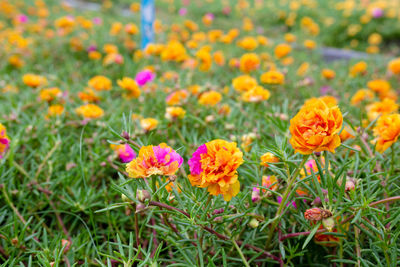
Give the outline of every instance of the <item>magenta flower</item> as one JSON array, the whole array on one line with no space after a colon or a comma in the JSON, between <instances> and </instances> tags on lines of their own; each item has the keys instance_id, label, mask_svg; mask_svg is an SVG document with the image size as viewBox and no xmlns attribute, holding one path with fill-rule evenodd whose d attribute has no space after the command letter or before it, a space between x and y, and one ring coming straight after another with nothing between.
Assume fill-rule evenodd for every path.
<instances>
[{"instance_id":1,"label":"magenta flower","mask_svg":"<svg viewBox=\"0 0 400 267\"><path fill-rule=\"evenodd\" d=\"M187 13L187 8L181 8L179 11L179 15L181 16L185 16Z\"/></svg>"},{"instance_id":2,"label":"magenta flower","mask_svg":"<svg viewBox=\"0 0 400 267\"><path fill-rule=\"evenodd\" d=\"M126 163L131 162L135 157L136 159L136 154L134 150L127 144L125 144L119 146L117 152L119 158L121 162Z\"/></svg>"},{"instance_id":3,"label":"magenta flower","mask_svg":"<svg viewBox=\"0 0 400 267\"><path fill-rule=\"evenodd\" d=\"M295 202L295 201L290 202L290 200L286 205L288 208L291 204L294 208L297 208L297 206ZM277 202L280 204L282 202L282 198L281 196L277 196Z\"/></svg>"},{"instance_id":4,"label":"magenta flower","mask_svg":"<svg viewBox=\"0 0 400 267\"><path fill-rule=\"evenodd\" d=\"M96 18L92 18L94 19L92 20L94 24L99 25L103 24L102 23L102 18L98 17L94 17Z\"/></svg>"},{"instance_id":5,"label":"magenta flower","mask_svg":"<svg viewBox=\"0 0 400 267\"><path fill-rule=\"evenodd\" d=\"M97 46L95 45L91 45L87 48L87 52L92 52L97 51Z\"/></svg>"},{"instance_id":6,"label":"magenta flower","mask_svg":"<svg viewBox=\"0 0 400 267\"><path fill-rule=\"evenodd\" d=\"M17 18L16 18L19 23L26 23L28 22L28 18L27 16L23 14L21 14L17 15Z\"/></svg>"},{"instance_id":7,"label":"magenta flower","mask_svg":"<svg viewBox=\"0 0 400 267\"><path fill-rule=\"evenodd\" d=\"M183 161L183 159L176 151L171 148L167 146L164 146L160 145L158 146L153 146L153 150L155 158L156 158L157 162L163 165L169 165L173 162L177 162L178 164L178 168L182 165Z\"/></svg>"},{"instance_id":8,"label":"magenta flower","mask_svg":"<svg viewBox=\"0 0 400 267\"><path fill-rule=\"evenodd\" d=\"M149 82L153 81L155 77L155 74L149 70L144 70L136 74L135 80L139 86L142 86L148 83Z\"/></svg>"},{"instance_id":9,"label":"magenta flower","mask_svg":"<svg viewBox=\"0 0 400 267\"><path fill-rule=\"evenodd\" d=\"M195 175L199 175L203 171L201 165L202 165L200 161L201 161L201 155L205 153L207 153L207 146L204 144L198 147L198 148L193 154L191 159L189 159L188 163L190 167L190 170L191 174Z\"/></svg>"},{"instance_id":10,"label":"magenta flower","mask_svg":"<svg viewBox=\"0 0 400 267\"><path fill-rule=\"evenodd\" d=\"M381 8L377 7L378 8L374 8L372 11L372 14L373 18L380 18L384 15L384 11Z\"/></svg>"},{"instance_id":11,"label":"magenta flower","mask_svg":"<svg viewBox=\"0 0 400 267\"><path fill-rule=\"evenodd\" d=\"M261 200L260 193L260 188L256 187L253 187L253 189L251 197L252 202L255 203Z\"/></svg>"},{"instance_id":12,"label":"magenta flower","mask_svg":"<svg viewBox=\"0 0 400 267\"><path fill-rule=\"evenodd\" d=\"M3 156L6 152L8 150L10 141L6 133L6 130L4 126L0 123L0 159L4 157Z\"/></svg>"}]
</instances>

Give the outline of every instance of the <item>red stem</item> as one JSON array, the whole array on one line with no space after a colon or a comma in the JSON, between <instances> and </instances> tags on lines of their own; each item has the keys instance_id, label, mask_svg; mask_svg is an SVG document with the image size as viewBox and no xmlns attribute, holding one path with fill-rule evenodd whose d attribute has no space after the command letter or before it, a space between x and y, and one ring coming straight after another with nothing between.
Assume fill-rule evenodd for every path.
<instances>
[{"instance_id":1,"label":"red stem","mask_svg":"<svg viewBox=\"0 0 400 267\"><path fill-rule=\"evenodd\" d=\"M265 256L269 257L281 263L281 259L270 253L250 244L244 243L245 242L238 240L240 241L236 241L237 244L245 246L246 248L254 250L258 252L262 252ZM189 218L191 218L189 214L189 213L186 212L178 208L162 203L154 201L150 201L148 205L164 208L168 210L173 210L178 212L184 215ZM231 239L229 237L224 235L217 232L211 228L206 226L200 225L203 229L213 234L218 237L218 238L226 241Z\"/></svg>"}]
</instances>

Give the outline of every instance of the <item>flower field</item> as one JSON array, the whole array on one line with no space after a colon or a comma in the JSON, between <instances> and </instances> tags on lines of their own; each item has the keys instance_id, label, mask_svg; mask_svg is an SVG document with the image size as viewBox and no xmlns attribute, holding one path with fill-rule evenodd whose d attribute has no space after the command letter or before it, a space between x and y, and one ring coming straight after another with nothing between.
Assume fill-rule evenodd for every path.
<instances>
[{"instance_id":1,"label":"flower field","mask_svg":"<svg viewBox=\"0 0 400 267\"><path fill-rule=\"evenodd\" d=\"M141 14L148 12L139 1L121 0L110 1L0 0L0 131L0 263L5 266L398 266L400 261L400 173L399 154L400 119L398 99L400 86L400 2L389 0L204 0L155 0L154 41L142 47Z\"/></svg>"}]
</instances>

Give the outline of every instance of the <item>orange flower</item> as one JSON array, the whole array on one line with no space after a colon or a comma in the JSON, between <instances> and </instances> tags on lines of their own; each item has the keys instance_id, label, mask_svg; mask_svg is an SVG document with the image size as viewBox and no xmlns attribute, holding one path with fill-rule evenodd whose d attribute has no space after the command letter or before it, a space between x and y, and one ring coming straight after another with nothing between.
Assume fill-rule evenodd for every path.
<instances>
[{"instance_id":1,"label":"orange flower","mask_svg":"<svg viewBox=\"0 0 400 267\"><path fill-rule=\"evenodd\" d=\"M236 91L243 92L248 91L257 86L257 80L252 77L248 75L243 75L238 77L237 77L232 81L232 85Z\"/></svg>"},{"instance_id":2,"label":"orange flower","mask_svg":"<svg viewBox=\"0 0 400 267\"><path fill-rule=\"evenodd\" d=\"M267 84L283 84L284 82L285 77L281 72L273 70L272 70L262 74L260 78L261 82Z\"/></svg>"},{"instance_id":3,"label":"orange flower","mask_svg":"<svg viewBox=\"0 0 400 267\"><path fill-rule=\"evenodd\" d=\"M98 75L94 77L89 80L88 85L92 88L98 91L107 91L111 89L112 85L112 84L111 80L106 77Z\"/></svg>"},{"instance_id":4,"label":"orange flower","mask_svg":"<svg viewBox=\"0 0 400 267\"><path fill-rule=\"evenodd\" d=\"M263 86L255 86L250 90L243 93L242 96L243 101L248 102L260 102L266 100L268 100L270 96L270 92L262 87Z\"/></svg>"},{"instance_id":5,"label":"orange flower","mask_svg":"<svg viewBox=\"0 0 400 267\"><path fill-rule=\"evenodd\" d=\"M373 91L378 93L379 94L386 94L390 91L391 87L390 83L385 80L381 80L379 79L377 80L373 80L368 82L367 84L368 88L369 88Z\"/></svg>"},{"instance_id":6,"label":"orange flower","mask_svg":"<svg viewBox=\"0 0 400 267\"><path fill-rule=\"evenodd\" d=\"M351 104L353 105L357 105L363 101L366 100L371 100L374 98L374 94L371 90L365 89L360 89L355 93L351 99Z\"/></svg>"},{"instance_id":7,"label":"orange flower","mask_svg":"<svg viewBox=\"0 0 400 267\"><path fill-rule=\"evenodd\" d=\"M302 107L295 117L291 119L289 128L292 135L290 142L297 153L306 154L310 154L314 152L329 151L334 153L336 148L341 145L340 138L338 134L342 127L343 120L341 110L336 106L328 106L323 100L316 100Z\"/></svg>"},{"instance_id":8,"label":"orange flower","mask_svg":"<svg viewBox=\"0 0 400 267\"><path fill-rule=\"evenodd\" d=\"M40 96L39 96L41 100L45 101L50 102L59 97L62 95L62 91L58 88L57 87L53 87L53 88L44 89L40 91Z\"/></svg>"},{"instance_id":9,"label":"orange flower","mask_svg":"<svg viewBox=\"0 0 400 267\"><path fill-rule=\"evenodd\" d=\"M91 119L99 118L103 116L104 115L104 111L98 106L94 104L88 104L81 106L76 109L75 112L79 115L83 116L84 118Z\"/></svg>"},{"instance_id":10,"label":"orange flower","mask_svg":"<svg viewBox=\"0 0 400 267\"><path fill-rule=\"evenodd\" d=\"M317 102L321 100L329 107L332 107L337 105L337 99L335 97L326 95L328 96L324 96L317 98L311 98L305 101L303 107L309 105L310 105Z\"/></svg>"},{"instance_id":11,"label":"orange flower","mask_svg":"<svg viewBox=\"0 0 400 267\"><path fill-rule=\"evenodd\" d=\"M120 87L128 91L128 97L131 98L137 98L139 97L141 93L139 87L137 83L134 79L128 77L124 77L122 80L118 80L117 83Z\"/></svg>"},{"instance_id":12,"label":"orange flower","mask_svg":"<svg viewBox=\"0 0 400 267\"><path fill-rule=\"evenodd\" d=\"M351 134L352 131L349 126L345 126L343 130L341 131L340 135L339 135L342 142L346 141L346 140L354 138L355 136Z\"/></svg>"},{"instance_id":13,"label":"orange flower","mask_svg":"<svg viewBox=\"0 0 400 267\"><path fill-rule=\"evenodd\" d=\"M312 50L316 48L316 44L315 41L311 40L305 40L304 43L304 45L307 49Z\"/></svg>"},{"instance_id":14,"label":"orange flower","mask_svg":"<svg viewBox=\"0 0 400 267\"><path fill-rule=\"evenodd\" d=\"M39 75L31 74L25 74L22 79L24 84L33 88L34 88L38 87L47 83L47 79L44 77Z\"/></svg>"},{"instance_id":15,"label":"orange flower","mask_svg":"<svg viewBox=\"0 0 400 267\"><path fill-rule=\"evenodd\" d=\"M208 188L208 192L212 195L223 195L225 201L230 201L233 196L237 195L240 190L240 184L238 180L237 169L243 162L243 154L237 147L236 143L225 141L226 140L217 139L202 145L193 153L192 157L188 162L191 174L188 176L189 180L193 186L197 186L203 188Z\"/></svg>"},{"instance_id":16,"label":"orange flower","mask_svg":"<svg viewBox=\"0 0 400 267\"><path fill-rule=\"evenodd\" d=\"M150 131L154 129L158 126L158 120L153 118L143 118L145 119L141 119L140 122L141 127L146 131Z\"/></svg>"},{"instance_id":17,"label":"orange flower","mask_svg":"<svg viewBox=\"0 0 400 267\"><path fill-rule=\"evenodd\" d=\"M248 73L257 69L259 69L258 68L260 64L260 59L257 54L253 53L249 53L242 55L242 57L240 59L240 70L243 72Z\"/></svg>"},{"instance_id":18,"label":"orange flower","mask_svg":"<svg viewBox=\"0 0 400 267\"><path fill-rule=\"evenodd\" d=\"M61 115L64 111L64 107L61 105L55 104L57 105L53 105L49 106L47 115L46 116L47 120L50 117L57 116Z\"/></svg>"},{"instance_id":19,"label":"orange flower","mask_svg":"<svg viewBox=\"0 0 400 267\"><path fill-rule=\"evenodd\" d=\"M94 89L88 88L84 88L86 89L82 92L80 92L79 91L78 96L82 101L91 102L95 102L100 100L100 97L92 90Z\"/></svg>"},{"instance_id":20,"label":"orange flower","mask_svg":"<svg viewBox=\"0 0 400 267\"><path fill-rule=\"evenodd\" d=\"M323 69L321 73L324 78L328 80L330 80L334 78L335 78L336 74L333 70L329 69Z\"/></svg>"},{"instance_id":21,"label":"orange flower","mask_svg":"<svg viewBox=\"0 0 400 267\"><path fill-rule=\"evenodd\" d=\"M374 141L376 144L376 150L381 153L382 153L392 145L397 140L400 135L400 114L392 114L388 115L383 115L377 120L377 124L373 129L373 133L376 138Z\"/></svg>"},{"instance_id":22,"label":"orange flower","mask_svg":"<svg viewBox=\"0 0 400 267\"><path fill-rule=\"evenodd\" d=\"M167 107L165 116L168 120L172 120L178 118L183 118L185 116L186 112L183 108L179 107Z\"/></svg>"},{"instance_id":23,"label":"orange flower","mask_svg":"<svg viewBox=\"0 0 400 267\"><path fill-rule=\"evenodd\" d=\"M398 104L396 104L394 100L387 98L386 98L382 101L373 103L366 106L367 114L369 120L371 121L375 120L379 115L391 114L389 113L397 112L398 108Z\"/></svg>"},{"instance_id":24,"label":"orange flower","mask_svg":"<svg viewBox=\"0 0 400 267\"><path fill-rule=\"evenodd\" d=\"M263 166L267 167L269 166L268 163L275 163L279 162L279 158L278 158L273 154L269 152L268 152L264 154L260 157L260 159L261 163L259 163Z\"/></svg>"},{"instance_id":25,"label":"orange flower","mask_svg":"<svg viewBox=\"0 0 400 267\"><path fill-rule=\"evenodd\" d=\"M148 146L143 146L139 151L139 155L129 163L126 165L126 170L131 178L144 178L149 177L153 175L159 175L170 176L175 174L181 165L183 161L182 157L177 153L170 147L164 143L159 144L161 145L155 146L150 145Z\"/></svg>"},{"instance_id":26,"label":"orange flower","mask_svg":"<svg viewBox=\"0 0 400 267\"><path fill-rule=\"evenodd\" d=\"M182 103L188 96L188 92L185 90L179 90L177 91L176 91L167 96L166 101L167 104L170 105L177 105Z\"/></svg>"},{"instance_id":27,"label":"orange flower","mask_svg":"<svg viewBox=\"0 0 400 267\"><path fill-rule=\"evenodd\" d=\"M400 74L400 58L396 58L389 62L388 67L389 70L394 74Z\"/></svg>"},{"instance_id":28,"label":"orange flower","mask_svg":"<svg viewBox=\"0 0 400 267\"><path fill-rule=\"evenodd\" d=\"M217 104L221 101L222 97L222 96L219 92L215 91L209 91L204 93L200 96L200 97L198 101L201 105L209 106L213 106Z\"/></svg>"},{"instance_id":29,"label":"orange flower","mask_svg":"<svg viewBox=\"0 0 400 267\"><path fill-rule=\"evenodd\" d=\"M367 63L365 61L361 61L357 63L350 68L350 75L353 77L357 76L359 74L365 74L365 73L367 69Z\"/></svg>"},{"instance_id":30,"label":"orange flower","mask_svg":"<svg viewBox=\"0 0 400 267\"><path fill-rule=\"evenodd\" d=\"M172 61L181 62L185 60L188 56L184 47L180 42L176 41L170 41L164 48L164 49L161 53L161 59L164 61Z\"/></svg>"},{"instance_id":31,"label":"orange flower","mask_svg":"<svg viewBox=\"0 0 400 267\"><path fill-rule=\"evenodd\" d=\"M274 52L276 57L279 59L286 57L291 51L291 46L287 44L283 43L276 46Z\"/></svg>"},{"instance_id":32,"label":"orange flower","mask_svg":"<svg viewBox=\"0 0 400 267\"><path fill-rule=\"evenodd\" d=\"M253 37L245 37L237 42L238 46L246 50L251 51L257 48L258 47L258 43L256 39Z\"/></svg>"}]
</instances>

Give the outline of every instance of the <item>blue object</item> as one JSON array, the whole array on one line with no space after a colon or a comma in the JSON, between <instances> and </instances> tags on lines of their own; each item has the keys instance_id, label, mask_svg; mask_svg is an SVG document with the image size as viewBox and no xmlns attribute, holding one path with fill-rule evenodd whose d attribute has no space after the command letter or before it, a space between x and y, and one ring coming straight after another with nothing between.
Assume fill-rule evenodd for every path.
<instances>
[{"instance_id":1,"label":"blue object","mask_svg":"<svg viewBox=\"0 0 400 267\"><path fill-rule=\"evenodd\" d=\"M154 0L142 0L141 9L141 29L142 45L142 49L145 49L148 44L154 42L154 31L153 26L155 17L155 13Z\"/></svg>"}]
</instances>

